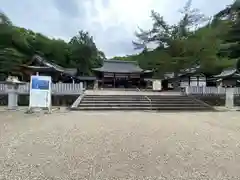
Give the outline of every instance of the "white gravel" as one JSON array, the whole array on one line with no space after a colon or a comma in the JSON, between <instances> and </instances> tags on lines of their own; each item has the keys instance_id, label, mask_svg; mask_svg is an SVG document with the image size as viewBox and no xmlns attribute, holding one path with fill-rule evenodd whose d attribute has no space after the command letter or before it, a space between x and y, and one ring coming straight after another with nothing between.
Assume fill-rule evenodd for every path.
<instances>
[{"instance_id":1,"label":"white gravel","mask_svg":"<svg viewBox=\"0 0 240 180\"><path fill-rule=\"evenodd\" d=\"M8 180L61 179L66 180L81 179L100 180L111 179L135 179L140 180L169 179L183 180L201 179L205 180L210 179L234 180L240 178L240 112L198 113L161 113L139 112L77 112L44 114L25 114L22 112L2 112L0 114L0 180Z\"/></svg>"}]
</instances>

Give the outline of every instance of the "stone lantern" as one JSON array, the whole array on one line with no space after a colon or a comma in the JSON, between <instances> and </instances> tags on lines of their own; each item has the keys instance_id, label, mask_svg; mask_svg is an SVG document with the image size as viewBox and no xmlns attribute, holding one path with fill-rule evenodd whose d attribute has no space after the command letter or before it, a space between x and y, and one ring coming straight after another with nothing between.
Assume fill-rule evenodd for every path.
<instances>
[{"instance_id":1,"label":"stone lantern","mask_svg":"<svg viewBox=\"0 0 240 180\"><path fill-rule=\"evenodd\" d=\"M24 84L26 83L24 82L22 82L18 80L18 77L10 76L6 79L5 84L7 85L8 101L8 110L16 110L18 107L18 91L19 85Z\"/></svg>"}]
</instances>

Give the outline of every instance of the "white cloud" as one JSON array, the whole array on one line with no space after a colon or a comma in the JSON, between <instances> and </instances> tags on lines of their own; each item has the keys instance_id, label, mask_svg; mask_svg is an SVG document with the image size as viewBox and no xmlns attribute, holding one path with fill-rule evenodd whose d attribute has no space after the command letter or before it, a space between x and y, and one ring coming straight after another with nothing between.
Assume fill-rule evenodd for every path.
<instances>
[{"instance_id":1,"label":"white cloud","mask_svg":"<svg viewBox=\"0 0 240 180\"><path fill-rule=\"evenodd\" d=\"M52 37L60 37L67 40L76 34L81 29L89 31L93 35L98 47L105 52L107 56L121 55L133 53L133 47L131 43L134 38L134 32L138 26L147 30L151 25L150 12L153 9L163 15L166 20L171 23L175 23L179 18L178 10L185 4L186 0L86 0L82 1L78 0L73 0L69 1L63 0L40 0L42 1L24 0L19 1L13 0L0 0L0 6L2 9L16 25L22 26L42 33ZM210 16L222 9L227 5L232 3L232 0L193 0L193 7L198 8L206 15Z\"/></svg>"}]
</instances>

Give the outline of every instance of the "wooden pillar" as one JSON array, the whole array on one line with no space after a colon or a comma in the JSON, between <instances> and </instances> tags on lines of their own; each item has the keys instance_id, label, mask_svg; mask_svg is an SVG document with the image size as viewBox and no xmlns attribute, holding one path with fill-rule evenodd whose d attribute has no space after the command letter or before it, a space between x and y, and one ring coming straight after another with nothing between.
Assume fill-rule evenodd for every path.
<instances>
[{"instance_id":1,"label":"wooden pillar","mask_svg":"<svg viewBox=\"0 0 240 180\"><path fill-rule=\"evenodd\" d=\"M129 87L128 81L130 80L130 74L128 74L125 81L126 82L126 86ZM130 86L130 88L131 88L131 87Z\"/></svg>"},{"instance_id":2,"label":"wooden pillar","mask_svg":"<svg viewBox=\"0 0 240 180\"><path fill-rule=\"evenodd\" d=\"M104 74L103 72L102 81L102 90L104 86Z\"/></svg>"},{"instance_id":3,"label":"wooden pillar","mask_svg":"<svg viewBox=\"0 0 240 180\"><path fill-rule=\"evenodd\" d=\"M113 81L114 85L113 83L114 89L116 87L115 84L115 80L116 76L114 72Z\"/></svg>"}]
</instances>

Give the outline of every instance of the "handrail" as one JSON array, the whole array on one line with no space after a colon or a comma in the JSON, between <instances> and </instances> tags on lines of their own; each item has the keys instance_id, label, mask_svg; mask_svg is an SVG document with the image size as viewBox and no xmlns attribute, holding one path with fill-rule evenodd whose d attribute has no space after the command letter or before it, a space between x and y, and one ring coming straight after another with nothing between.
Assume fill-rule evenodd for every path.
<instances>
[{"instance_id":1,"label":"handrail","mask_svg":"<svg viewBox=\"0 0 240 180\"><path fill-rule=\"evenodd\" d=\"M152 111L152 100L146 95L142 95L149 101L151 109ZM139 88L135 88L140 92L142 92Z\"/></svg>"}]
</instances>

